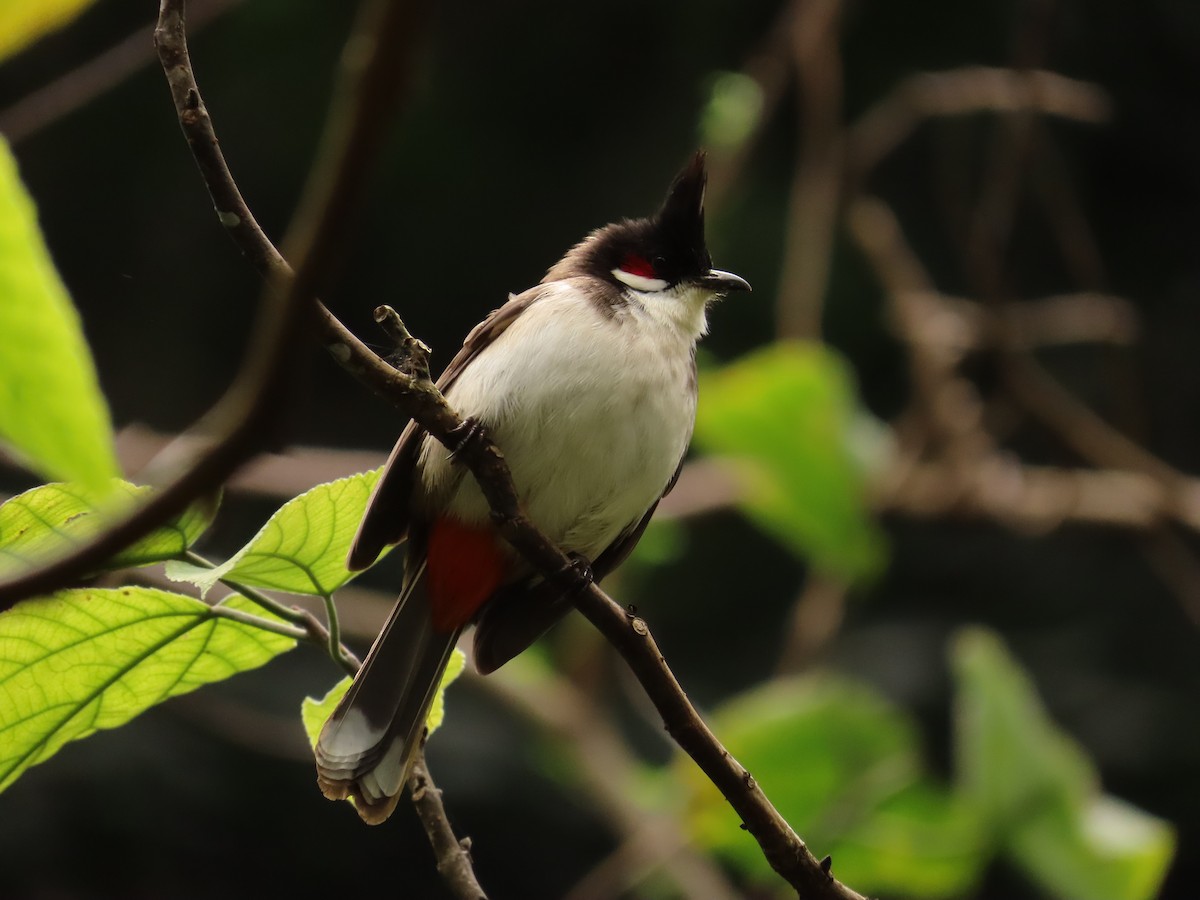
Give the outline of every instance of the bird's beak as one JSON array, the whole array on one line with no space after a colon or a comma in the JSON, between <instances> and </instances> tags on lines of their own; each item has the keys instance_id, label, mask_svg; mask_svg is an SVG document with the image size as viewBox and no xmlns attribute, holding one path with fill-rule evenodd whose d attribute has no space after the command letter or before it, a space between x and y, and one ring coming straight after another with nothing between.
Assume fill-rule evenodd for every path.
<instances>
[{"instance_id":1,"label":"bird's beak","mask_svg":"<svg viewBox=\"0 0 1200 900\"><path fill-rule=\"evenodd\" d=\"M699 279L698 283L703 287L714 292L744 291L748 292L752 290L751 286L746 280L735 274L720 270L713 269Z\"/></svg>"}]
</instances>

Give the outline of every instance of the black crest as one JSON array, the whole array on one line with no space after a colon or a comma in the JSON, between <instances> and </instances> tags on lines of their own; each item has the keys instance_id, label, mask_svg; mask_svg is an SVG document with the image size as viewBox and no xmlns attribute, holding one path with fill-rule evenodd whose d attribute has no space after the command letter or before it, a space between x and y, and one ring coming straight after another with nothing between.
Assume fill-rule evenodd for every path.
<instances>
[{"instance_id":1,"label":"black crest","mask_svg":"<svg viewBox=\"0 0 1200 900\"><path fill-rule=\"evenodd\" d=\"M660 209L648 218L623 220L596 230L570 251L545 275L544 282L582 275L588 275L613 282L612 270L621 268L674 284L690 278L699 278L711 269L711 260L704 238L704 197L706 184L705 155L703 150L697 152L675 178Z\"/></svg>"}]
</instances>

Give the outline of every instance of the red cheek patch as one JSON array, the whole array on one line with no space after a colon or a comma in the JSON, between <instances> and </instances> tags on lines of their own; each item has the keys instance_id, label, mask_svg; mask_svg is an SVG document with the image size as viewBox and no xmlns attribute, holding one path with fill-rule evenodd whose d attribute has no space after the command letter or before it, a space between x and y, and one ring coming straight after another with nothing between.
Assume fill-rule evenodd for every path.
<instances>
[{"instance_id":1,"label":"red cheek patch","mask_svg":"<svg viewBox=\"0 0 1200 900\"><path fill-rule=\"evenodd\" d=\"M656 279L658 276L654 268L648 260L641 256L636 254L628 254L621 262L620 269L628 274L635 275L649 279Z\"/></svg>"}]
</instances>

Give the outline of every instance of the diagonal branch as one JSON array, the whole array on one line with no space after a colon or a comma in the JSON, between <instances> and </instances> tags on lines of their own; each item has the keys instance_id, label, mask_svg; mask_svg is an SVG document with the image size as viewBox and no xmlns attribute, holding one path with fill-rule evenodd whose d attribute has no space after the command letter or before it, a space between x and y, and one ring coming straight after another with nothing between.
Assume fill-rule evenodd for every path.
<instances>
[{"instance_id":1,"label":"diagonal branch","mask_svg":"<svg viewBox=\"0 0 1200 900\"><path fill-rule=\"evenodd\" d=\"M833 879L827 863L819 862L764 795L748 772L729 754L703 722L667 666L644 621L629 614L595 585L590 585L577 596L576 605L613 644L638 676L678 745L693 758L742 818L747 830L758 841L771 865L806 900L853 900L860 896ZM404 410L435 438L455 450L457 457L477 479L491 507L499 531L546 578L557 579L571 567L568 558L524 517L504 456L484 434L463 443L464 424L428 377L411 377L389 366L346 330L329 311L319 306L318 326L326 344L347 371ZM256 224L225 164L186 57L186 46L180 43L180 52L164 60L183 127L223 224L259 271L272 278L287 270L284 258Z\"/></svg>"}]
</instances>

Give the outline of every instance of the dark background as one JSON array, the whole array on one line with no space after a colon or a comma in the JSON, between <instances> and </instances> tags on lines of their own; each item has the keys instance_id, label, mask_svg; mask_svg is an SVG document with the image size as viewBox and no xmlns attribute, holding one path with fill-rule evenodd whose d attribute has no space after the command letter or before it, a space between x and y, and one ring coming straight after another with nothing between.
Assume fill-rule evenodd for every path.
<instances>
[{"instance_id":1,"label":"dark background","mask_svg":"<svg viewBox=\"0 0 1200 900\"><path fill-rule=\"evenodd\" d=\"M697 145L699 116L716 72L741 69L780 11L775 0L572 4L543 2L441 4L424 39L415 88L400 117L336 290L324 299L356 333L375 342L371 308L390 302L445 363L468 329L508 293L528 286L585 231L618 217L650 212L675 169ZM1102 254L1104 288L1130 300L1141 314L1141 343L1103 357L1079 350L1050 353L1045 362L1073 389L1150 450L1185 472L1198 468L1200 294L1200 6L1190 0L1018 2L1014 0L862 0L848 4L841 31L847 119L854 119L908 74L970 64L1010 65L1033 45L1040 66L1101 85L1115 108L1108 126L1053 123L1065 180L1078 195ZM1169 585L1146 559L1144 535L1077 526L1032 536L988 524L887 519L891 563L882 581L857 597L824 662L872 683L920 716L931 756L948 765L946 638L959 624L981 622L1000 630L1035 680L1054 716L1096 759L1107 790L1177 824L1180 849L1163 897L1200 895L1200 665L1196 622L1182 606L1200 587ZM374 887L405 898L440 895L426 842L411 814L370 830L316 792L310 763L295 754L299 698L325 690L336 674L316 653L301 650L259 672L148 713L128 727L69 747L7 791L0 806L0 894L13 897L338 895ZM221 394L237 370L261 287L217 223L179 131L162 74L146 49L146 65L117 87L16 143L15 150L56 262L79 308L118 427L137 422L168 432L186 427ZM267 233L281 236L310 163L352 5L296 0L241 2L192 37L193 63L231 167ZM543 772L530 733L469 684L451 694L452 715L429 755L456 826L473 837L478 874L495 897L558 897L613 848L613 837L589 806ZM689 694L703 707L770 674L803 567L732 512L689 523L683 558L639 583L636 597ZM787 195L798 137L790 92L709 224L716 264L747 276L756 290L715 310L707 352L724 361L771 340ZM893 203L940 289L968 296L972 291L940 193L949 158L969 189L983 178L995 121L980 115L952 126L925 126L875 173L872 189ZM883 320L877 288L844 238L837 240L824 334L853 363L865 403L880 417L895 415L908 396L902 356ZM402 423L314 349L291 430L296 444L385 450ZM154 4L102 0L77 22L0 67L0 110L150 21ZM1074 289L1033 208L1020 205L1006 267L1014 294L1036 296ZM276 504L234 495L204 549L216 556L238 548ZM1011 447L1031 462L1077 464L1060 444L1030 428L1010 435ZM976 897L1038 896L1017 874L998 865ZM396 577L385 565L365 580L385 591ZM644 732L638 739L659 760L668 752ZM248 709L260 717L244 728L231 711ZM27 486L9 473L1 487Z\"/></svg>"}]
</instances>

